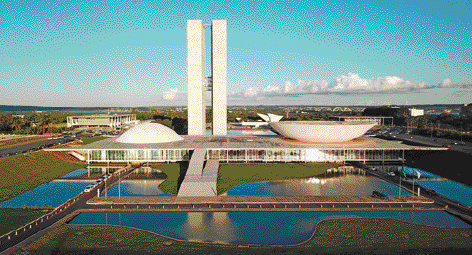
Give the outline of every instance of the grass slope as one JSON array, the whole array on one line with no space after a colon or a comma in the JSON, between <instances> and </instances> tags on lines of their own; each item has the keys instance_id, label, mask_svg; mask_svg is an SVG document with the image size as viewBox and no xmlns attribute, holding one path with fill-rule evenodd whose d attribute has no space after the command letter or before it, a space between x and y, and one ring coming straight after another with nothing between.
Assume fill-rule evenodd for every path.
<instances>
[{"instance_id":1,"label":"grass slope","mask_svg":"<svg viewBox=\"0 0 472 255\"><path fill-rule=\"evenodd\" d=\"M472 245L472 238L470 238L470 229L458 229L423 226L392 219L369 219L347 219L327 220L319 223L311 239L300 245L288 246L244 246L199 243L173 240L150 232L130 228L115 226L86 226L64 225L45 235L14 254L159 254L313 254L317 253L324 254L368 254L372 253L383 254L450 254L451 250L466 252Z\"/></svg>"},{"instance_id":2,"label":"grass slope","mask_svg":"<svg viewBox=\"0 0 472 255\"><path fill-rule=\"evenodd\" d=\"M0 208L0 236L20 227L21 227L30 222L52 211L52 209L48 209L16 208Z\"/></svg>"},{"instance_id":3,"label":"grass slope","mask_svg":"<svg viewBox=\"0 0 472 255\"><path fill-rule=\"evenodd\" d=\"M159 189L160 189L164 192L173 195L177 195L180 177L181 179L181 171L185 171L180 169L184 163L178 164L180 163L171 163L169 164L160 164L152 165L152 167L160 170L166 174L167 176L166 180L159 185Z\"/></svg>"},{"instance_id":4,"label":"grass slope","mask_svg":"<svg viewBox=\"0 0 472 255\"><path fill-rule=\"evenodd\" d=\"M39 185L50 181L82 166L63 161L57 156L52 153L44 151L38 151L38 152L16 155L0 159L0 202L6 200L31 189Z\"/></svg>"},{"instance_id":5,"label":"grass slope","mask_svg":"<svg viewBox=\"0 0 472 255\"><path fill-rule=\"evenodd\" d=\"M90 144L91 143L106 139L110 138L109 137L97 136L98 137L94 137L86 138L82 139L82 145Z\"/></svg>"},{"instance_id":6,"label":"grass slope","mask_svg":"<svg viewBox=\"0 0 472 255\"><path fill-rule=\"evenodd\" d=\"M224 193L232 187L240 184L253 182L273 180L280 180L297 178L315 176L323 173L328 169L337 167L341 164L331 163L322 164L304 163L286 163L282 164L278 163L251 163L249 164L220 164L218 176L217 190L218 194Z\"/></svg>"}]
</instances>

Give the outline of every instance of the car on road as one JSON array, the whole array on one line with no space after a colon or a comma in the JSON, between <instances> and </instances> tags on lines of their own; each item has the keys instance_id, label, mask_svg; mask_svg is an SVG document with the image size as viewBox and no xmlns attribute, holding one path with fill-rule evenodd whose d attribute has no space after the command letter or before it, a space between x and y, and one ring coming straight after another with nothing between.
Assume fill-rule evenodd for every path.
<instances>
[{"instance_id":1,"label":"car on road","mask_svg":"<svg viewBox=\"0 0 472 255\"><path fill-rule=\"evenodd\" d=\"M431 195L436 195L438 194L434 191L436 190L430 189L425 189L425 190L427 194L433 196Z\"/></svg>"},{"instance_id":2,"label":"car on road","mask_svg":"<svg viewBox=\"0 0 472 255\"><path fill-rule=\"evenodd\" d=\"M452 145L450 143L446 143L442 145L444 146L442 147L447 148L451 148Z\"/></svg>"},{"instance_id":3,"label":"car on road","mask_svg":"<svg viewBox=\"0 0 472 255\"><path fill-rule=\"evenodd\" d=\"M92 185L88 185L84 190L84 192L89 192L95 187Z\"/></svg>"},{"instance_id":4,"label":"car on road","mask_svg":"<svg viewBox=\"0 0 472 255\"><path fill-rule=\"evenodd\" d=\"M386 173L390 176L395 176L395 173L393 172L388 172Z\"/></svg>"},{"instance_id":5,"label":"car on road","mask_svg":"<svg viewBox=\"0 0 472 255\"><path fill-rule=\"evenodd\" d=\"M383 199L387 199L389 197L383 193L377 191L373 191L371 196L375 198Z\"/></svg>"}]
</instances>

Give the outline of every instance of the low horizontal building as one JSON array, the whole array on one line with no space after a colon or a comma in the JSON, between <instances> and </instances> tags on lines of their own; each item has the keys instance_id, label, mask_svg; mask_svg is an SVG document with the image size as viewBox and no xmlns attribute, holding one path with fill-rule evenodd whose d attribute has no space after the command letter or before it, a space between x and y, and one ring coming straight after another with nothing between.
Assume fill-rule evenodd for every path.
<instances>
[{"instance_id":1,"label":"low horizontal building","mask_svg":"<svg viewBox=\"0 0 472 255\"><path fill-rule=\"evenodd\" d=\"M407 145L397 142L362 136L347 142L327 143L307 143L281 136L179 136L168 128L159 124L151 123L136 126L126 132L120 137L110 138L86 145L72 148L56 149L47 149L51 151L74 151L82 155L88 163L132 163L189 161L196 150L205 149L204 160L216 160L222 162L318 162L373 161L398 161L404 157L404 152L408 150L443 150L447 148L420 147Z\"/></svg>"},{"instance_id":2,"label":"low horizontal building","mask_svg":"<svg viewBox=\"0 0 472 255\"><path fill-rule=\"evenodd\" d=\"M410 115L413 117L419 116L423 116L424 114L424 109L419 109L411 108L409 109L410 111Z\"/></svg>"},{"instance_id":3,"label":"low horizontal building","mask_svg":"<svg viewBox=\"0 0 472 255\"><path fill-rule=\"evenodd\" d=\"M101 114L99 115L91 115L75 116L71 116L67 117L67 127L78 127L82 126L91 127L120 127L121 125L135 123L136 121L136 114L115 114L111 115L105 114Z\"/></svg>"},{"instance_id":4,"label":"low horizontal building","mask_svg":"<svg viewBox=\"0 0 472 255\"><path fill-rule=\"evenodd\" d=\"M345 122L352 121L360 121L373 122L377 124L378 125L393 125L393 117L372 116L371 116L329 116L328 120L333 121L347 121Z\"/></svg>"}]
</instances>

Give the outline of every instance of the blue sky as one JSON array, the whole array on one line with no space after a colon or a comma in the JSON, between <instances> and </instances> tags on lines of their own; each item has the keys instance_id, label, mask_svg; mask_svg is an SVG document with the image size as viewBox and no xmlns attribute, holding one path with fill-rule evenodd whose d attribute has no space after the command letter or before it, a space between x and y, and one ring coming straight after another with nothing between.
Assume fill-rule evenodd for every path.
<instances>
[{"instance_id":1,"label":"blue sky","mask_svg":"<svg viewBox=\"0 0 472 255\"><path fill-rule=\"evenodd\" d=\"M191 19L202 19L206 24L215 19L226 19L228 26L228 101L230 105L275 105L279 104L300 105L366 105L460 103L472 102L472 2L467 1L274 1L127 1L11 1L0 1L0 104L54 106L125 106L186 105L186 20Z\"/></svg>"}]
</instances>

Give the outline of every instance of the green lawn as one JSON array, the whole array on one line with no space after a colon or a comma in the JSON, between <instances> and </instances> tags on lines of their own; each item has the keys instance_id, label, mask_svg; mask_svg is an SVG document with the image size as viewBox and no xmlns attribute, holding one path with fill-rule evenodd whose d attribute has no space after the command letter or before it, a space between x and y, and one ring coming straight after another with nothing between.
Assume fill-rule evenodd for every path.
<instances>
[{"instance_id":1,"label":"green lawn","mask_svg":"<svg viewBox=\"0 0 472 255\"><path fill-rule=\"evenodd\" d=\"M45 235L26 247L19 250L16 254L316 254L353 254L368 254L372 253L383 254L450 254L452 248L457 255L468 251L472 245L471 230L423 226L392 219L338 219L322 221L318 224L312 238L302 244L290 246L243 246L177 241L149 232L130 228L115 226L86 226L64 225Z\"/></svg>"},{"instance_id":2,"label":"green lawn","mask_svg":"<svg viewBox=\"0 0 472 255\"><path fill-rule=\"evenodd\" d=\"M298 163L286 163L282 164L276 163L255 163L251 164L220 164L218 175L217 192L220 194L224 193L232 187L240 184L252 182L272 180L279 180L315 176L324 173L327 169L341 166L334 163L322 164ZM172 195L176 195L178 191L179 179L184 177L180 174L186 170L188 163L173 163L171 164L162 164L152 165L153 168L157 168L166 173L167 177L165 181L158 187L163 191Z\"/></svg>"},{"instance_id":3,"label":"green lawn","mask_svg":"<svg viewBox=\"0 0 472 255\"><path fill-rule=\"evenodd\" d=\"M51 209L40 209L34 208L36 209L28 208L0 208L0 236L25 225L26 224L53 210Z\"/></svg>"},{"instance_id":4,"label":"green lawn","mask_svg":"<svg viewBox=\"0 0 472 255\"><path fill-rule=\"evenodd\" d=\"M159 187L162 191L172 195L177 195L179 182L179 178L183 178L181 176L181 166L186 169L188 165L188 163L171 163L169 164L160 164L152 165L153 168L158 169L164 172L167 176L166 180L159 185Z\"/></svg>"},{"instance_id":5,"label":"green lawn","mask_svg":"<svg viewBox=\"0 0 472 255\"><path fill-rule=\"evenodd\" d=\"M327 169L334 168L341 166L340 164L330 163L323 164L301 163L253 163L251 164L220 164L218 175L217 192L220 194L224 193L232 187L240 184L253 182L273 180L280 180L297 178L315 176L324 173Z\"/></svg>"},{"instance_id":6,"label":"green lawn","mask_svg":"<svg viewBox=\"0 0 472 255\"><path fill-rule=\"evenodd\" d=\"M91 143L106 139L110 138L109 137L97 136L98 137L94 137L86 138L82 139L82 145L90 144Z\"/></svg>"},{"instance_id":7,"label":"green lawn","mask_svg":"<svg viewBox=\"0 0 472 255\"><path fill-rule=\"evenodd\" d=\"M44 151L38 151L38 152L16 155L0 159L0 202L6 200L31 189L41 184L48 182L74 170L82 167L81 165L69 163L62 160L57 156L52 153Z\"/></svg>"}]
</instances>

